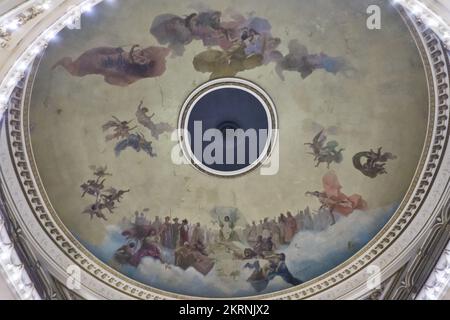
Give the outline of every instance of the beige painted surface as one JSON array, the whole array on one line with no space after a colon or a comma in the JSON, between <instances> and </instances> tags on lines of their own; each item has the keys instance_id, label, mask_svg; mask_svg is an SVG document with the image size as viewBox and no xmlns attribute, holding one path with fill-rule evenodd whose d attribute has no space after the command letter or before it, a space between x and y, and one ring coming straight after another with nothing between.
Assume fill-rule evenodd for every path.
<instances>
[{"instance_id":1,"label":"beige painted surface","mask_svg":"<svg viewBox=\"0 0 450 320\"><path fill-rule=\"evenodd\" d=\"M190 166L175 166L170 159L174 144L167 134L153 143L159 158L151 159L145 154L126 150L119 159L114 156L114 143L107 143L101 128L113 115L125 120L132 119L140 100L156 114L155 120L176 124L179 108L189 92L208 79L208 75L194 72L192 58L204 49L199 40L189 45L183 57L169 58L166 73L160 78L142 80L126 88L110 86L99 76L73 77L60 68L51 72L51 66L64 56L76 57L88 49L101 46L158 45L148 30L155 15L166 13L185 15L194 11L188 2L178 2L133 0L120 7L106 3L83 21L83 30L64 31L50 46L43 59L33 89L30 118L32 145L40 175L52 205L66 226L83 241L97 246L103 243L109 225L117 224L123 217L131 217L135 211L150 208L150 216L172 215L208 224L211 219L208 212L215 206L238 207L248 222L268 217L275 218L281 212L301 210L308 206L316 210L319 206L316 199L305 197L305 192L322 189L321 177L328 171L324 165L316 169L305 145L320 130L318 126L338 128L336 135L330 135L330 140L337 140L345 150L343 164L333 166L347 194L359 193L366 199L371 210L401 202L414 174L425 139L427 116L427 88L424 70L415 43L400 17L386 1L351 0L285 1L274 10L273 1L208 1L208 5L215 10L234 9L244 14L251 13L270 20L273 35L282 38L281 52L286 53L289 40L297 39L313 53L323 52L331 56L345 57L354 69L346 75L317 71L303 81L298 73L285 72L286 81L281 81L274 71L274 64L240 73L240 77L256 82L269 93L275 102L280 117L281 139L280 172L274 176L261 176L256 172L237 179L223 180L200 174ZM113 176L108 178L107 186L131 190L107 223L80 214L89 203L88 198L81 198L80 185L91 177L90 165L107 165ZM387 165L390 174L371 180L354 169L351 159L355 153L380 146L400 157ZM366 28L366 7L375 2L383 6L382 30L372 32Z\"/></svg>"}]
</instances>

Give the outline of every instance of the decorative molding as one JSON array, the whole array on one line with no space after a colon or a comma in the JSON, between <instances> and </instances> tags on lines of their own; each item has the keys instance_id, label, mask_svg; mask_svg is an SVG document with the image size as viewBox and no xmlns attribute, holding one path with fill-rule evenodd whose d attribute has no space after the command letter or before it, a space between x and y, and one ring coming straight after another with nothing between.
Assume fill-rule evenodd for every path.
<instances>
[{"instance_id":1,"label":"decorative molding","mask_svg":"<svg viewBox=\"0 0 450 320\"><path fill-rule=\"evenodd\" d=\"M446 292L450 285L450 241L446 248L440 257L437 263L430 276L418 295L416 300L434 300L441 299ZM450 233L449 227L447 225L447 233Z\"/></svg>"},{"instance_id":2,"label":"decorative molding","mask_svg":"<svg viewBox=\"0 0 450 320\"><path fill-rule=\"evenodd\" d=\"M431 298L431 293L437 289L444 290L450 278L450 251L445 247L450 246L450 202L448 202L435 219L429 231L425 241L412 258L396 276L394 280L391 282L386 294L386 299L395 300L406 300L425 299L427 296ZM436 283L433 279L433 274L430 279L430 272L436 265L435 274L439 276L441 283ZM443 288L445 277L441 277L441 272L447 272L447 282ZM435 300L440 296L434 295Z\"/></svg>"},{"instance_id":3,"label":"decorative molding","mask_svg":"<svg viewBox=\"0 0 450 320\"><path fill-rule=\"evenodd\" d=\"M406 238L411 236L405 232L424 208L427 197L431 194L436 197L432 190L444 157L447 151L449 115L449 65L443 44L427 22L430 18L411 21L405 18L417 38L418 45L421 49L425 65L428 71L430 98L430 131L428 137L427 151L424 155L418 172L407 198L395 216L379 235L364 250L337 269L301 287L273 295L263 296L259 298L297 299L302 298L335 298L346 297L356 284L361 285L365 282L360 270L372 263L383 264L387 266L393 263L387 253L403 236L404 240L403 248L412 248L420 244L421 248L412 260L399 272L401 265L400 257L395 271L386 271L382 274L388 279L383 284L382 288L370 294L370 298L409 297L416 294L417 284L425 278L429 265L422 265L437 242L436 234L432 230L445 230L443 221L449 221L443 210L436 210L430 206L421 216L416 228L422 239L410 239L411 243L407 243ZM61 254L57 261L76 262L89 277L85 285L95 292L98 283L104 283L110 297L117 297L114 292L122 292L126 297L144 299L173 298L179 297L144 286L123 276L97 260L71 237L53 210L38 179L38 175L30 154L30 146L27 140L27 125L22 96L18 98L16 90L12 97L5 100L11 103L7 119L7 130L12 160L24 194L28 199L27 205L33 210L35 220L59 249ZM68 13L50 28L52 35L80 15L80 8L71 8ZM30 44L31 51L26 57L27 65L34 60L35 55L45 47L50 35L43 35L43 38ZM2 82L0 89L5 98L16 82L10 83L6 77ZM2 178L5 195L3 200L7 203L12 199L6 183L7 177ZM31 253L44 243L34 243L27 238L27 245ZM51 277L39 275L38 279L53 288L57 281L49 285ZM41 289L43 297L55 298L55 293ZM24 68L21 72L11 71L15 79L22 78ZM28 76L25 80L29 92L32 82ZM450 191L445 186L438 190L441 194ZM348 279L352 279L352 285L344 285ZM397 247L398 256L405 254ZM7 208L14 220L15 213ZM404 2L409 4L419 1L410 0ZM61 273L55 278L62 281ZM90 4L100 1L84 1ZM407 13L399 8L405 17ZM65 267L54 265L55 269ZM23 217L30 222L31 217ZM358 295L357 291L349 295ZM24 221L17 221L22 226ZM81 295L88 296L85 291Z\"/></svg>"},{"instance_id":4,"label":"decorative molding","mask_svg":"<svg viewBox=\"0 0 450 320\"><path fill-rule=\"evenodd\" d=\"M387 297L389 290L393 284L394 281L397 276L397 274L401 272L404 269L402 268L393 276L386 280L380 284L379 288L376 289L370 292L362 297L359 298L362 300L387 300Z\"/></svg>"},{"instance_id":5,"label":"decorative molding","mask_svg":"<svg viewBox=\"0 0 450 320\"><path fill-rule=\"evenodd\" d=\"M442 11L450 9L443 4L442 4L440 0L436 0L432 1L428 0L391 0L394 5L401 5L415 15L438 35L448 49L450 46L450 21L444 18L436 12L438 7Z\"/></svg>"},{"instance_id":6,"label":"decorative molding","mask_svg":"<svg viewBox=\"0 0 450 320\"><path fill-rule=\"evenodd\" d=\"M3 247L10 247L11 249L8 256L2 257L7 265L12 265L20 270L21 276L15 285L17 293L21 299L69 300L80 299L78 295L66 288L47 271L42 265L34 253L32 248L20 224L8 206L10 202L7 198L5 186L0 181L0 226L8 233L8 243L4 243ZM10 103L12 105L21 105L25 93L26 75L18 84L14 90ZM5 239L0 236L0 240Z\"/></svg>"},{"instance_id":7,"label":"decorative molding","mask_svg":"<svg viewBox=\"0 0 450 320\"><path fill-rule=\"evenodd\" d=\"M50 5L48 1L44 1L22 10L14 16L4 21L0 25L0 48L4 48L8 47L10 41L13 33L19 28L35 18L41 14L48 9Z\"/></svg>"}]
</instances>

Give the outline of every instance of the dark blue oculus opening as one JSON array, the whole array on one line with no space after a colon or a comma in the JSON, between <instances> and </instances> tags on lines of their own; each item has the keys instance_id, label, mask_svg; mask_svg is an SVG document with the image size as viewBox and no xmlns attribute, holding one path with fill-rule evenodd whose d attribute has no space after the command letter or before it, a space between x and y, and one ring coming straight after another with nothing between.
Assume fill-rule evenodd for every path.
<instances>
[{"instance_id":1,"label":"dark blue oculus opening","mask_svg":"<svg viewBox=\"0 0 450 320\"><path fill-rule=\"evenodd\" d=\"M220 88L209 92L191 107L191 112L187 121L187 128L191 138L190 148L195 157L206 167L213 170L228 173L244 170L253 164L261 155L267 142L267 134L270 122L265 108L259 99L249 92L238 88ZM223 161L217 161L213 163L207 163L203 156L206 148L210 147L207 151L211 151L211 144L214 138L210 141L204 141L205 132L211 129L216 129L222 133L223 155ZM226 135L227 129L237 130L241 129L246 132L249 130L255 130L257 139L257 156L254 160L255 153L250 151L256 146L250 146L249 139L246 139L245 146L237 143L237 139L234 139L234 148L227 150ZM241 152L245 149L245 162L238 163L238 147ZM195 141L201 141L201 155L195 149ZM227 157L227 153L230 153L229 158L234 154L234 161L226 161ZM197 133L195 129L195 123L197 124ZM266 134L260 134L262 129ZM201 123L201 131L198 130ZM197 135L201 132L201 137ZM216 152L212 152L214 156Z\"/></svg>"}]
</instances>

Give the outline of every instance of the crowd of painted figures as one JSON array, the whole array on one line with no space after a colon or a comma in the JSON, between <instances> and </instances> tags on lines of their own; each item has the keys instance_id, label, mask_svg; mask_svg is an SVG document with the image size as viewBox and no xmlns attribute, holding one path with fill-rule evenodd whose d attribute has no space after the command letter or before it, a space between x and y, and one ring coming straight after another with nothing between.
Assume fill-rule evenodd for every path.
<instances>
[{"instance_id":1,"label":"crowd of painted figures","mask_svg":"<svg viewBox=\"0 0 450 320\"><path fill-rule=\"evenodd\" d=\"M275 272L286 259L280 252L292 242L298 232L309 230L322 230L336 224L336 216L348 217L356 210L366 210L367 204L361 196L356 194L348 196L341 191L342 187L335 173L331 170L322 179L324 191L308 192L306 194L317 198L322 206L314 214L308 208L294 215L289 211L280 214L275 218L267 218L244 225L243 215L235 208L225 208L229 214L215 215L211 224L199 223L192 224L186 219L168 216L163 219L157 216L152 219L148 217L149 208L136 213L132 219L124 218L121 225L122 235L127 242L114 253L114 261L121 265L139 266L144 258L152 258L160 261L168 266L173 265L186 270L192 267L205 276L214 268L217 258L214 253L218 248L231 254L233 259L247 260L254 259L262 259L274 266L272 275L280 275L289 283L298 283L284 266L282 275ZM91 218L98 216L106 219L105 215L108 210L112 213L116 206L130 190L123 191L111 188L104 191L104 183L110 175L105 167L91 167L95 177L81 186L83 192L82 196L89 195L96 199L97 203L89 206L85 212L90 214ZM247 267L254 269L256 273L262 272L258 266L251 264ZM267 284L266 277L262 283Z\"/></svg>"},{"instance_id":2,"label":"crowd of painted figures","mask_svg":"<svg viewBox=\"0 0 450 320\"><path fill-rule=\"evenodd\" d=\"M153 221L145 216L145 213L136 212L134 221L124 218L122 222L123 235L127 240L127 244L117 250L115 256L116 261L122 264L127 264L138 267L144 257L151 257L167 264L174 264L184 269L193 267L202 273L207 274L215 264L208 258L207 245L211 242L210 238L212 235L211 229L205 230L200 223L193 225L185 219L180 222L180 219L167 217L163 220L157 216ZM174 259L168 259L167 255L163 255L163 251L172 253Z\"/></svg>"},{"instance_id":3,"label":"crowd of painted figures","mask_svg":"<svg viewBox=\"0 0 450 320\"><path fill-rule=\"evenodd\" d=\"M305 194L318 198L321 206L316 213L312 213L309 208L294 215L290 212L282 213L275 218L266 218L258 222L254 221L244 226L242 224L243 217L236 208L229 210L229 215L222 214L213 217L213 224L197 223L191 223L186 219L173 218L169 215L163 219L156 217L152 219L147 217L148 209L141 212L136 212L132 220L125 218L122 222L122 234L127 242L115 252L114 259L119 265L129 265L138 268L144 258L151 258L164 264L169 268L174 265L184 270L192 268L205 276L211 272L219 259L224 259L224 254L235 260L243 261L244 268L254 270L248 281L258 292L264 290L275 277L280 276L289 284L296 285L302 282L290 273L286 265L286 256L282 252L293 240L298 232L309 230L320 230L331 226L336 223L336 216L348 217L356 210L364 210L368 207L362 196L355 194L348 196L341 191L342 187L335 173L331 170L322 179L324 191L309 192ZM218 257L217 252L222 252Z\"/></svg>"},{"instance_id":4,"label":"crowd of painted figures","mask_svg":"<svg viewBox=\"0 0 450 320\"><path fill-rule=\"evenodd\" d=\"M263 290L276 275L283 277L290 284L300 284L299 280L292 276L285 265L286 255L275 252L283 245L288 245L298 231L302 230L301 221L302 211L295 217L289 212L282 214L276 219L269 220L268 218L257 223L248 224L245 228L237 227L231 216L225 216L223 220L219 217L215 228L208 226L203 226L199 223L191 224L187 219L181 220L177 218L166 217L164 221L159 217L155 217L153 221L147 218L145 212L136 212L133 219L124 218L122 222L122 234L128 242L116 251L114 258L121 265L139 266L143 259L149 257L160 261L168 266L173 265L185 270L191 267L206 276L213 268L216 262L211 256L211 252L219 246L225 247L227 252L232 253L232 258L248 262L245 268L254 270L249 281L257 290ZM268 262L261 267L261 259Z\"/></svg>"},{"instance_id":5,"label":"crowd of painted figures","mask_svg":"<svg viewBox=\"0 0 450 320\"><path fill-rule=\"evenodd\" d=\"M208 257L208 248L218 243L235 242L240 243L245 246L255 254L259 256L263 252L273 252L284 245L288 245L299 231L303 230L302 221L305 213L301 212L295 216L290 212L280 215L277 220L267 218L257 223L248 224L245 228L237 227L230 217L226 216L223 220L219 219L218 228L214 228L210 226L203 226L199 223L191 224L186 218L180 222L179 218L166 217L164 221L158 216L152 220L147 218L145 214L136 212L133 221L126 218L122 220L123 235L128 241L126 245L120 248L115 255L122 264L129 264L137 267L144 257L152 257L165 262L161 250L169 251L173 250L176 258L178 253L182 253L189 250L190 253L195 253L197 259L199 255ZM175 260L175 264L179 266L183 262Z\"/></svg>"},{"instance_id":6,"label":"crowd of painted figures","mask_svg":"<svg viewBox=\"0 0 450 320\"><path fill-rule=\"evenodd\" d=\"M278 248L283 245L290 243L298 231L302 230L301 212L295 216L289 211L285 214L281 213L278 219L274 219L270 220L269 218L259 221L258 225L254 220L251 225L247 225L243 231L245 239L249 245L255 245L259 246L262 244L266 243L266 246L273 246L274 248Z\"/></svg>"}]
</instances>

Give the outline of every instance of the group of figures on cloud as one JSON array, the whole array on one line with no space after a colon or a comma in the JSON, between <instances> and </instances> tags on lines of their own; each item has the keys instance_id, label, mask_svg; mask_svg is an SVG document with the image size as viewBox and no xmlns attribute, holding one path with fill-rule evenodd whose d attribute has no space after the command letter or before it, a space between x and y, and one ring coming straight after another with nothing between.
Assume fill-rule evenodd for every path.
<instances>
[{"instance_id":1,"label":"group of figures on cloud","mask_svg":"<svg viewBox=\"0 0 450 320\"><path fill-rule=\"evenodd\" d=\"M341 190L342 188L335 173L330 171L323 178L324 191L309 194L317 196L321 203L321 207L317 213L311 213L309 208L294 215L290 212L280 214L276 219L267 218L257 223L253 222L244 226L238 224L239 217L238 210L234 210L235 214L220 217L214 216L215 221L209 225L197 223L192 224L186 219L182 220L168 216L163 220L158 217L153 219L146 217L150 209L145 209L142 213L136 212L133 219L124 218L121 224L121 233L124 238L125 244L116 250L114 260L118 266L129 265L138 268L144 259L148 258L156 260L165 265L168 270L174 267L186 270L192 268L206 277L217 265L226 264L225 260L239 262L242 269L248 269L253 271L247 280L257 292L263 291L274 278L280 277L287 283L291 285L297 285L302 282L290 273L286 265L286 256L283 252L290 246L298 233L313 230L322 230L332 226L336 221L335 216L347 217L357 210L365 210L367 205L363 198L358 195L347 196ZM241 271L236 270L225 275L232 278ZM322 221L324 212L328 216L334 217L326 219L325 226Z\"/></svg>"},{"instance_id":2,"label":"group of figures on cloud","mask_svg":"<svg viewBox=\"0 0 450 320\"><path fill-rule=\"evenodd\" d=\"M122 234L127 243L115 251L114 258L115 265L129 265L138 268L144 258L150 258L165 264L168 270L175 267L185 270L192 268L206 277L216 265L223 253L229 256L229 259L242 262L242 269L249 269L253 271L247 281L259 292L264 290L275 277L279 276L292 286L302 283L291 274L286 266L286 256L282 253L278 252L272 240L272 234L259 236L253 241L248 242L241 240L242 230L237 230L235 223L232 218L226 216L215 223L215 227L203 226L199 223L191 224L186 218L181 221L177 218L166 217L163 222L157 215L153 220L145 216L149 209L145 209L142 213L136 212L133 219L124 218L121 224Z\"/></svg>"},{"instance_id":3,"label":"group of figures on cloud","mask_svg":"<svg viewBox=\"0 0 450 320\"><path fill-rule=\"evenodd\" d=\"M137 267L144 257L151 257L165 263L173 262L173 264L185 270L192 267L206 276L211 270L214 265L213 260L209 258L209 248L219 242L239 242L240 238L236 232L234 223L227 215L222 222L220 218L218 222L219 229L214 229L210 227L204 227L199 223L191 225L187 219L172 218L168 216L162 221L159 216L156 216L153 221L145 216L149 209L145 209L142 213L136 212L133 222L124 217L122 224L123 231L122 235L127 239L128 243L117 251L115 256L116 260L122 264L128 264ZM162 253L163 251L173 253L173 259L165 259Z\"/></svg>"},{"instance_id":4,"label":"group of figures on cloud","mask_svg":"<svg viewBox=\"0 0 450 320\"><path fill-rule=\"evenodd\" d=\"M192 267L206 276L214 266L213 260L209 258L206 249L209 241L208 234L198 222L195 226L190 225L187 219L181 221L177 218L166 217L163 222L158 216L152 221L145 216L146 208L143 213L135 212L134 222L124 218L122 225L123 230L122 234L127 240L127 244L118 249L115 254L115 259L120 265L127 264L138 267L143 258L149 257L160 261L168 266L172 264L185 270ZM163 252L170 252L173 256L169 258Z\"/></svg>"},{"instance_id":5,"label":"group of figures on cloud","mask_svg":"<svg viewBox=\"0 0 450 320\"><path fill-rule=\"evenodd\" d=\"M88 196L93 199L93 202L81 213L90 215L91 219L97 218L108 221L106 213L113 214L115 209L117 209L117 204L119 204L124 196L126 194L130 192L130 190L119 190L113 187L107 188L105 186L106 178L113 175L107 172L107 167L101 167L91 166L94 177L81 185L82 197Z\"/></svg>"},{"instance_id":6,"label":"group of figures on cloud","mask_svg":"<svg viewBox=\"0 0 450 320\"><path fill-rule=\"evenodd\" d=\"M281 54L277 49L282 40L271 36L271 24L265 19L254 17L247 18L237 13L231 14L230 21L223 21L221 11L206 11L190 14L185 17L181 17L170 14L166 14L156 17L150 30L160 44L166 44L173 50L175 55L183 55L186 46L195 40L201 40L207 50L196 55L193 62L194 66L197 71L211 74L211 78L234 76L239 72L256 68L270 62Z\"/></svg>"},{"instance_id":7,"label":"group of figures on cloud","mask_svg":"<svg viewBox=\"0 0 450 320\"><path fill-rule=\"evenodd\" d=\"M278 249L284 245L289 245L298 232L313 230L317 231L322 230L336 223L336 217L342 216L347 217L352 214L355 210L367 210L367 203L360 195L356 194L348 196L342 192L342 187L335 173L331 170L322 178L323 186L323 191L306 192L306 196L312 196L318 198L321 207L313 214L308 206L304 211L300 211L295 215L288 211L286 214L282 213L277 219L272 219L266 218L258 223L254 222L250 225L248 224L243 231L244 236L248 244L253 245L256 251L261 247Z\"/></svg>"},{"instance_id":8,"label":"group of figures on cloud","mask_svg":"<svg viewBox=\"0 0 450 320\"><path fill-rule=\"evenodd\" d=\"M287 214L282 213L278 218L273 219L265 218L264 220L260 220L258 225L254 220L251 224L247 224L243 231L244 236L248 244L253 246L256 252L260 252L261 250L266 251L265 249L277 249L284 245L288 245L297 233L303 229L302 223L299 212L295 218L292 213L288 211Z\"/></svg>"},{"instance_id":9,"label":"group of figures on cloud","mask_svg":"<svg viewBox=\"0 0 450 320\"><path fill-rule=\"evenodd\" d=\"M166 59L170 52L168 48L151 46L146 48L142 48L138 45L134 45L128 51L121 47L99 47L91 49L83 53L75 60L70 57L64 57L55 64L52 69L56 69L57 67L61 66L73 76L79 77L83 77L87 75L102 75L105 82L111 85L126 87L142 79L159 77L165 73L166 69Z\"/></svg>"},{"instance_id":10,"label":"group of figures on cloud","mask_svg":"<svg viewBox=\"0 0 450 320\"><path fill-rule=\"evenodd\" d=\"M382 152L381 146L376 152L373 150L361 152L357 153L353 158L353 164L356 169L366 176L372 178L387 174L386 165L388 161L397 159L396 156L389 152ZM344 148L339 148L339 143L336 141L328 141L327 135L325 133L322 129L313 139L312 143L305 143L305 145L309 146L311 150L310 154L314 156L314 160L317 168L324 162L329 170L330 165L334 163L339 164L343 161L343 156Z\"/></svg>"},{"instance_id":11,"label":"group of figures on cloud","mask_svg":"<svg viewBox=\"0 0 450 320\"><path fill-rule=\"evenodd\" d=\"M141 79L158 77L163 75L166 70L167 58L170 53L176 58L184 55L186 46L198 39L207 49L194 57L193 64L195 70L205 73L210 73L212 78L235 76L240 72L257 68L272 62L276 63L276 70L281 79L284 80L283 71L292 71L300 73L302 78L306 78L316 70L321 69L334 74L347 71L351 69L345 59L338 57L332 57L324 53L314 54L309 53L307 48L297 40L291 40L288 45L289 53L285 55L278 49L281 43L281 39L272 35L272 26L267 19L251 15L247 17L235 12L227 11L227 21L221 11L207 10L189 14L183 17L171 14L163 14L156 17L151 25L150 32L163 47L154 46L142 47L137 44L132 46L129 50L123 47L100 47L91 49L83 53L75 60L70 57L64 57L54 65L53 69L60 66L66 69L71 75L81 77L88 75L102 75L108 84L119 86L127 86Z\"/></svg>"},{"instance_id":12,"label":"group of figures on cloud","mask_svg":"<svg viewBox=\"0 0 450 320\"><path fill-rule=\"evenodd\" d=\"M159 140L160 135L166 133L170 133L174 130L171 125L163 122L159 123L155 123L153 119L156 114L148 115L149 110L143 106L143 101L141 101L135 114L138 124L138 125L132 127L132 122L135 120L127 121L123 121L114 116L113 116L111 120L106 123L102 126L104 132L113 132L107 134L106 139L107 142L112 141L117 141L115 148L115 153L118 158L125 149L130 148L137 152L143 151L152 158L158 155L154 152L153 143L147 139L140 129L139 125L144 127L150 131L151 135L154 139Z\"/></svg>"},{"instance_id":13,"label":"group of figures on cloud","mask_svg":"<svg viewBox=\"0 0 450 320\"><path fill-rule=\"evenodd\" d=\"M208 49L195 57L193 62L196 70L200 72L211 73L211 78L234 76L239 72L253 69L271 62L275 62L277 72L284 81L283 71L295 71L300 73L302 78L306 78L319 68L335 74L349 69L346 62L343 58L331 57L323 53L317 54L310 54L305 46L301 45L297 39L289 42L289 52L285 57L278 49L281 43L281 39L272 35L272 26L268 20L257 16L246 17L236 12L228 12L229 20L224 22L222 11L206 11L188 15L184 17L168 14L157 16L151 27L151 32L161 44L166 44L178 55L183 55L186 46L195 40L201 40Z\"/></svg>"}]
</instances>

